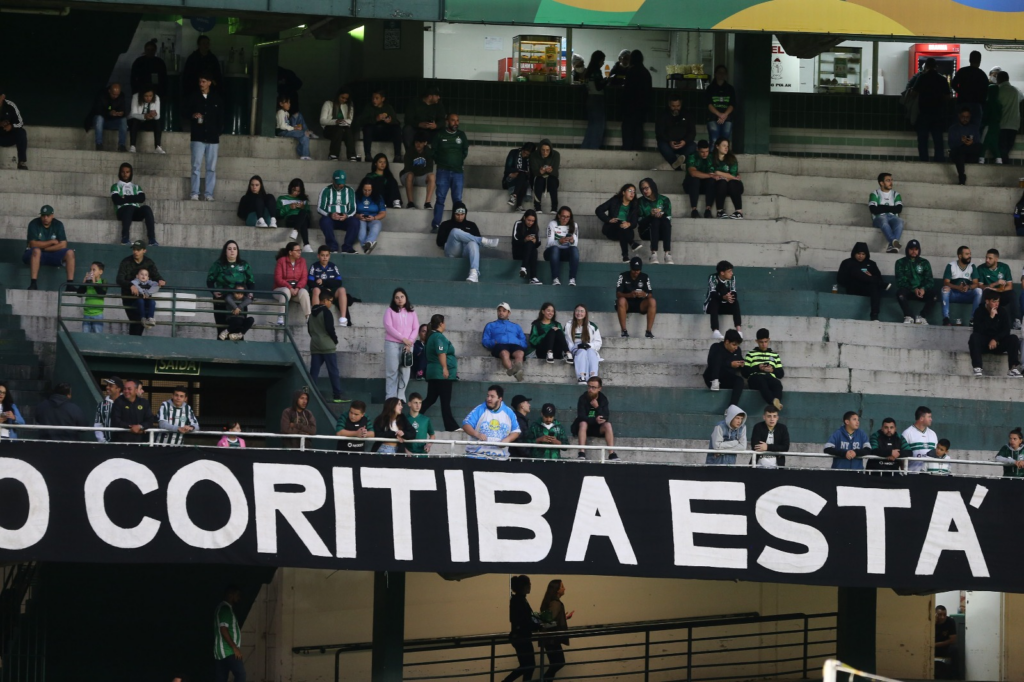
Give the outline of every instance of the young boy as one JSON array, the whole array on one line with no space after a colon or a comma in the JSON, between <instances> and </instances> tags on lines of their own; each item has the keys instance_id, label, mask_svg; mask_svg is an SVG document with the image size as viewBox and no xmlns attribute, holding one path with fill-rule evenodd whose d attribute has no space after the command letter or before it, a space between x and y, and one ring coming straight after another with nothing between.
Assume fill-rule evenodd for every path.
<instances>
[{"instance_id":1,"label":"young boy","mask_svg":"<svg viewBox=\"0 0 1024 682\"><path fill-rule=\"evenodd\" d=\"M330 309L333 301L332 295L328 292L322 292L320 299L320 304L312 307L310 315L307 321L307 329L310 339L310 375L314 382L318 379L321 367L326 366L333 394L332 402L337 403L347 402L342 398L342 389L337 362L337 352L338 338L334 326L333 316Z\"/></svg>"},{"instance_id":2,"label":"young boy","mask_svg":"<svg viewBox=\"0 0 1024 682\"><path fill-rule=\"evenodd\" d=\"M937 443L936 448L928 453L929 456L939 460L946 460L950 459L948 452L950 448L950 441L947 439L940 439ZM948 463L932 462L927 462L924 470L928 473L942 475L950 475L950 466Z\"/></svg>"},{"instance_id":3,"label":"young boy","mask_svg":"<svg viewBox=\"0 0 1024 682\"><path fill-rule=\"evenodd\" d=\"M525 442L543 445L560 445L569 443L569 439L562 425L556 418L556 409L554 404L547 403L542 406L541 413L541 420L532 422ZM561 450L552 448L534 448L529 456L536 458L557 460L561 458Z\"/></svg>"},{"instance_id":4,"label":"young boy","mask_svg":"<svg viewBox=\"0 0 1024 682\"><path fill-rule=\"evenodd\" d=\"M131 282L137 289L139 293L139 297L136 304L143 326L150 328L155 326L155 306L156 302L151 297L159 291L160 287L158 283L150 280L148 269L142 268L137 271L136 278Z\"/></svg>"},{"instance_id":5,"label":"young boy","mask_svg":"<svg viewBox=\"0 0 1024 682\"><path fill-rule=\"evenodd\" d=\"M704 304L704 310L710 317L710 323L713 339L720 340L724 337L719 330L719 314L732 314L735 329L742 339L740 306L739 306L733 265L729 262L723 260L716 265L716 273L709 276L708 283L708 290Z\"/></svg>"},{"instance_id":6,"label":"young boy","mask_svg":"<svg viewBox=\"0 0 1024 682\"><path fill-rule=\"evenodd\" d=\"M339 313L338 326L347 326L347 294L345 289L342 285L342 276L337 266L330 259L331 252L329 246L323 245L318 248L318 261L311 265L308 277L308 286L313 306L318 305L321 293L326 292L331 293L338 307Z\"/></svg>"},{"instance_id":7,"label":"young boy","mask_svg":"<svg viewBox=\"0 0 1024 682\"><path fill-rule=\"evenodd\" d=\"M225 298L225 304L230 312L227 321L227 328L222 330L219 336L223 341L225 338L235 341L243 340L246 333L251 329L255 322L254 318L247 314L247 308L252 300L247 292L244 284L237 284L235 293Z\"/></svg>"},{"instance_id":8,"label":"young boy","mask_svg":"<svg viewBox=\"0 0 1024 682\"><path fill-rule=\"evenodd\" d=\"M410 439L419 440L427 439L431 440L435 439L435 433L430 418L425 415L421 414L423 399L419 393L412 393L408 400L408 413L406 417L415 430L415 435ZM407 452L421 455L429 453L431 444L414 443L416 444L406 444Z\"/></svg>"},{"instance_id":9,"label":"young boy","mask_svg":"<svg viewBox=\"0 0 1024 682\"><path fill-rule=\"evenodd\" d=\"M84 302L85 306L82 310L83 318L82 329L83 333L104 333L104 320L103 306L107 288L103 279L104 264L98 261L92 263L89 272L84 276L83 284L78 289L77 293L85 296Z\"/></svg>"},{"instance_id":10,"label":"young boy","mask_svg":"<svg viewBox=\"0 0 1024 682\"><path fill-rule=\"evenodd\" d=\"M366 404L360 400L356 400L351 403L347 416L339 417L336 424L336 435L341 437L370 438L374 437L374 432L368 429L368 420L366 416ZM365 451L367 443L363 441L338 441L337 450L350 453L359 453Z\"/></svg>"},{"instance_id":11,"label":"young boy","mask_svg":"<svg viewBox=\"0 0 1024 682\"><path fill-rule=\"evenodd\" d=\"M1024 477L1024 433L1019 426L1010 431L1007 445L1002 446L995 458L997 462L1004 463L1004 476L1015 477Z\"/></svg>"},{"instance_id":12,"label":"young boy","mask_svg":"<svg viewBox=\"0 0 1024 682\"><path fill-rule=\"evenodd\" d=\"M709 444L709 448L715 450L747 450L746 413L738 406L734 404L728 407L724 419L715 426ZM730 465L736 463L736 454L717 454L707 453L705 464L712 465Z\"/></svg>"},{"instance_id":13,"label":"young boy","mask_svg":"<svg viewBox=\"0 0 1024 682\"><path fill-rule=\"evenodd\" d=\"M847 411L843 417L843 425L832 434L824 449L824 453L831 455L835 458L832 462L831 469L851 469L860 470L864 468L860 455L871 454L869 438L859 427L859 415L853 411Z\"/></svg>"},{"instance_id":14,"label":"young boy","mask_svg":"<svg viewBox=\"0 0 1024 682\"><path fill-rule=\"evenodd\" d=\"M757 424L753 428L750 440L753 450L764 453L763 455L756 455L758 468L776 468L785 466L785 456L774 453L788 451L790 447L790 437L786 425L779 422L779 409L772 405L766 405L763 414L763 421Z\"/></svg>"}]
</instances>

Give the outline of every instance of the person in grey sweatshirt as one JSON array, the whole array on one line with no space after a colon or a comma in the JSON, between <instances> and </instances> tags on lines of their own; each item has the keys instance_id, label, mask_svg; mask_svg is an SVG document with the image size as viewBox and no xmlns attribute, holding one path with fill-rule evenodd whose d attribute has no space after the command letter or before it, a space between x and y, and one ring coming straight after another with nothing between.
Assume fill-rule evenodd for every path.
<instances>
[{"instance_id":1,"label":"person in grey sweatshirt","mask_svg":"<svg viewBox=\"0 0 1024 682\"><path fill-rule=\"evenodd\" d=\"M730 452L747 450L746 413L738 406L733 404L728 407L723 420L716 425L712 433L709 445L710 449ZM736 454L717 454L707 453L705 464L712 465L731 465L736 463Z\"/></svg>"}]
</instances>

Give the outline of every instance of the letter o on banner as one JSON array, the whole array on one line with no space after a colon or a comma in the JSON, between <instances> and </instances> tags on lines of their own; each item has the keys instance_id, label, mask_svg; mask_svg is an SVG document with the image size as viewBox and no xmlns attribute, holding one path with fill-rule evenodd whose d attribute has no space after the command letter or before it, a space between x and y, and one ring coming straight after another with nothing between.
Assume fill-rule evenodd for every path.
<instances>
[{"instance_id":1,"label":"letter o on banner","mask_svg":"<svg viewBox=\"0 0 1024 682\"><path fill-rule=\"evenodd\" d=\"M0 458L0 480L9 478L19 481L25 488L28 494L29 507L26 522L21 528L12 530L0 527L0 549L11 550L21 550L33 546L41 540L47 531L50 513L48 488L42 474L36 469L22 460L10 458Z\"/></svg>"},{"instance_id":2,"label":"letter o on banner","mask_svg":"<svg viewBox=\"0 0 1024 682\"><path fill-rule=\"evenodd\" d=\"M199 460L184 467L175 473L168 484L167 495L168 520L172 529L181 540L191 546L204 549L221 549L235 543L246 531L249 515L248 503L243 489L228 467L218 462L207 460ZM222 528L215 530L205 530L195 525L189 517L187 509L187 495L194 485L201 481L209 481L217 485L227 495L230 507L229 519Z\"/></svg>"}]
</instances>

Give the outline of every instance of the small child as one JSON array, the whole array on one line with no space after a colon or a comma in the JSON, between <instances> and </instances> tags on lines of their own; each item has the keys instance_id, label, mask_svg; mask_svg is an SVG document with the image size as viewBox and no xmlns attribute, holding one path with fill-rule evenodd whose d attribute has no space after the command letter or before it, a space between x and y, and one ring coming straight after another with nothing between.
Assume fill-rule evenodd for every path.
<instances>
[{"instance_id":1,"label":"small child","mask_svg":"<svg viewBox=\"0 0 1024 682\"><path fill-rule=\"evenodd\" d=\"M729 262L722 260L716 266L716 273L709 276L708 281L708 289L704 303L704 312L710 316L710 326L713 333L712 338L718 340L724 339L719 326L719 314L731 314L735 328L742 338L742 323L733 265Z\"/></svg>"},{"instance_id":2,"label":"small child","mask_svg":"<svg viewBox=\"0 0 1024 682\"><path fill-rule=\"evenodd\" d=\"M425 343L429 328L428 324L423 324L419 326L418 340L414 342L413 349L413 362L412 373L415 380L420 381L425 380L425 374L427 359L425 352Z\"/></svg>"},{"instance_id":3,"label":"small child","mask_svg":"<svg viewBox=\"0 0 1024 682\"><path fill-rule=\"evenodd\" d=\"M84 277L83 284L78 288L77 293L85 295L83 313L82 332L87 333L104 333L104 320L103 306L107 288L102 277L105 267L103 262L92 262L89 272Z\"/></svg>"},{"instance_id":4,"label":"small child","mask_svg":"<svg viewBox=\"0 0 1024 682\"><path fill-rule=\"evenodd\" d=\"M240 423L236 421L232 421L223 428L225 433L217 444L217 447L240 448L246 448L245 440L235 434L242 431Z\"/></svg>"},{"instance_id":5,"label":"small child","mask_svg":"<svg viewBox=\"0 0 1024 682\"><path fill-rule=\"evenodd\" d=\"M998 462L1004 464L1004 476L1015 477L1024 477L1024 433L1019 426L1010 431L1008 439L1008 445L1002 446L995 458Z\"/></svg>"},{"instance_id":6,"label":"small child","mask_svg":"<svg viewBox=\"0 0 1024 682\"><path fill-rule=\"evenodd\" d=\"M928 451L927 456L940 460L950 460L948 453L951 446L949 439L939 439L935 449ZM950 464L946 463L934 462L926 462L925 471L928 473L942 475L950 475Z\"/></svg>"},{"instance_id":7,"label":"small child","mask_svg":"<svg viewBox=\"0 0 1024 682\"><path fill-rule=\"evenodd\" d=\"M292 106L289 97L285 95L279 95L277 104L276 123L276 132L278 136L289 137L297 140L297 152L301 160L311 160L310 153L309 140L312 135L308 128L301 112L291 113Z\"/></svg>"},{"instance_id":8,"label":"small child","mask_svg":"<svg viewBox=\"0 0 1024 682\"><path fill-rule=\"evenodd\" d=\"M331 253L329 247L321 244L317 251L318 260L310 266L308 278L308 286L313 306L318 305L321 293L330 291L338 307L339 313L338 326L347 326L347 293L342 284L343 280L339 269L330 259Z\"/></svg>"},{"instance_id":9,"label":"small child","mask_svg":"<svg viewBox=\"0 0 1024 682\"><path fill-rule=\"evenodd\" d=\"M251 329L255 322L254 318L247 314L247 308L252 301L251 297L246 291L245 284L238 284L235 288L235 293L224 299L229 312L226 329L222 330L219 336L221 340L228 339L235 341L244 340L244 335Z\"/></svg>"},{"instance_id":10,"label":"small child","mask_svg":"<svg viewBox=\"0 0 1024 682\"><path fill-rule=\"evenodd\" d=\"M137 309L143 325L148 328L155 326L155 307L156 303L151 297L159 291L160 287L158 283L150 280L147 268L142 268L137 271L136 279L132 279L132 283L139 293L139 298L136 303Z\"/></svg>"},{"instance_id":11,"label":"small child","mask_svg":"<svg viewBox=\"0 0 1024 682\"><path fill-rule=\"evenodd\" d=\"M544 445L554 445L569 444L569 439L562 425L556 418L556 408L554 404L546 403L541 408L541 421L535 421L530 425L526 442ZM561 458L561 450L553 448L535 448L531 450L522 449L517 456L523 457L530 456L536 458L557 460Z\"/></svg>"},{"instance_id":12,"label":"small child","mask_svg":"<svg viewBox=\"0 0 1024 682\"><path fill-rule=\"evenodd\" d=\"M435 433L430 418L421 414L423 399L419 393L413 393L409 396L407 405L409 410L406 418L415 430L415 435L408 440L435 440ZM431 443L408 443L406 447L407 452L419 455L424 455L430 452Z\"/></svg>"},{"instance_id":13,"label":"small child","mask_svg":"<svg viewBox=\"0 0 1024 682\"><path fill-rule=\"evenodd\" d=\"M356 400L351 403L347 416L338 418L336 426L336 435L341 437L358 438L374 438L374 432L368 429L368 420L365 415L366 411L366 404L360 400ZM350 453L359 453L365 451L367 443L363 441L338 441L337 450Z\"/></svg>"}]
</instances>

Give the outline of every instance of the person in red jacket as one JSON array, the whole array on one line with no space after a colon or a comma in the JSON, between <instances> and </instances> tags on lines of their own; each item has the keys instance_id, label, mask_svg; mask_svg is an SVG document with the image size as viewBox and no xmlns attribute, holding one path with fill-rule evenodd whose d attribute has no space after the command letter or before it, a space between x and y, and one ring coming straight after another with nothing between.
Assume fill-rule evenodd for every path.
<instances>
[{"instance_id":1,"label":"person in red jacket","mask_svg":"<svg viewBox=\"0 0 1024 682\"><path fill-rule=\"evenodd\" d=\"M302 251L302 245L296 242L290 242L278 252L274 276L274 284L275 296L279 302L286 305L294 299L298 302L304 315L303 323L309 317L311 310L311 304L309 294L306 288L308 273L308 267L306 261L301 257ZM277 319L276 324L282 327L285 323L285 314L280 314Z\"/></svg>"}]
</instances>

